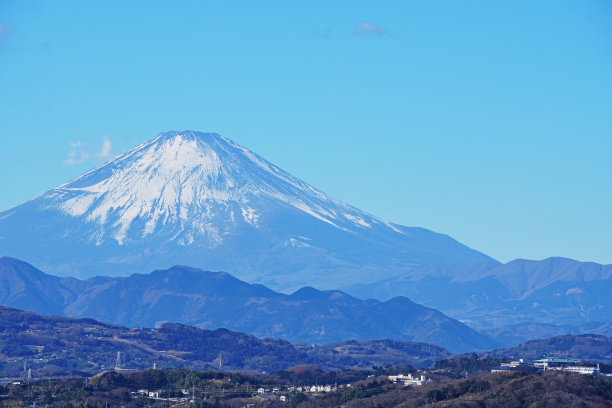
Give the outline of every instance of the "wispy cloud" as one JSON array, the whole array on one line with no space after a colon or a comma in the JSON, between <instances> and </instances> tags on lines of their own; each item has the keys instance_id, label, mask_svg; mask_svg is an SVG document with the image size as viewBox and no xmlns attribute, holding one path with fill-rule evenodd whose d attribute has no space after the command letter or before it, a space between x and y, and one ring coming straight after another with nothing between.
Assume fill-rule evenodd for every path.
<instances>
[{"instance_id":1,"label":"wispy cloud","mask_svg":"<svg viewBox=\"0 0 612 408\"><path fill-rule=\"evenodd\" d=\"M383 26L375 25L369 22L361 21L363 22L359 22L355 25L354 32L355 35L367 36L384 35L388 35L387 31Z\"/></svg>"},{"instance_id":2,"label":"wispy cloud","mask_svg":"<svg viewBox=\"0 0 612 408\"><path fill-rule=\"evenodd\" d=\"M85 143L79 141L75 142L71 142L70 145L71 149L68 153L68 158L62 163L65 165L73 165L83 163L87 161L90 157L89 153L87 152L87 148Z\"/></svg>"},{"instance_id":3,"label":"wispy cloud","mask_svg":"<svg viewBox=\"0 0 612 408\"><path fill-rule=\"evenodd\" d=\"M108 137L104 135L102 145L100 150L96 155L96 157L103 159L108 159L111 155L112 147L112 143Z\"/></svg>"},{"instance_id":4,"label":"wispy cloud","mask_svg":"<svg viewBox=\"0 0 612 408\"><path fill-rule=\"evenodd\" d=\"M87 162L94 162L110 158L112 154L112 143L108 137L104 136L102 139L102 143L97 153L90 153L90 149L86 143L80 141L70 142L70 150L67 155L67 157L63 162L64 165L72 165L81 164ZM91 149L95 151L98 149Z\"/></svg>"}]
</instances>

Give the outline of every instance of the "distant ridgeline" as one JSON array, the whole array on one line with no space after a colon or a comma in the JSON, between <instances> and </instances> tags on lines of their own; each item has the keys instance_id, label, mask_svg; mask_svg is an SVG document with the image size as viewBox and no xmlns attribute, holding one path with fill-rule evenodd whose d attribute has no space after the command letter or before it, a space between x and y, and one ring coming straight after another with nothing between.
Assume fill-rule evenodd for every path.
<instances>
[{"instance_id":1,"label":"distant ridgeline","mask_svg":"<svg viewBox=\"0 0 612 408\"><path fill-rule=\"evenodd\" d=\"M563 355L570 358L608 363L612 362L612 339L601 336L566 336L538 341L510 350L499 350L481 354L482 361L475 355L465 357L453 356L442 348L430 344L388 340L352 341L319 346L292 344L283 340L263 339L237 332L221 329L211 331L183 325L167 323L156 329L127 328L98 322L92 319L79 319L43 316L15 309L0 307L0 375L7 377L19 377L24 375L24 368L33 370L36 377L59 375L90 375L116 367L117 352L121 352L121 366L141 370L155 366L159 368L218 369L267 371L282 370L295 366L315 365L327 370L368 369L375 367L400 366L434 367L462 376L468 369L470 373L486 371L501 362L517 356L540 358L550 355ZM541 350L541 355L534 351Z\"/></svg>"},{"instance_id":2,"label":"distant ridgeline","mask_svg":"<svg viewBox=\"0 0 612 408\"><path fill-rule=\"evenodd\" d=\"M516 260L503 265L493 262L485 262L473 265L443 265L427 267L374 283L354 285L343 289L356 297L371 297L382 299L403 295L423 305L436 308L490 336L502 346L509 347L529 340L566 334L595 333L612 337L612 265L602 265L562 258L551 258L540 261Z\"/></svg>"},{"instance_id":3,"label":"distant ridgeline","mask_svg":"<svg viewBox=\"0 0 612 408\"><path fill-rule=\"evenodd\" d=\"M339 291L321 291L311 288L303 288L290 295L279 293L259 284L248 284L224 272L207 272L192 268L179 266L163 271L155 271L149 274L136 274L124 278L102 277L86 280L71 278L61 278L46 274L26 263L12 258L0 258L0 304L47 314L94 318L105 322L130 326L156 327L165 322L173 322L191 325L206 329L222 328L239 331L262 337L282 338L289 341L322 344L349 340L392 339L436 344L453 352L463 352L496 348L497 344L486 336L436 310L419 305L402 296L384 302L357 299Z\"/></svg>"},{"instance_id":4,"label":"distant ridgeline","mask_svg":"<svg viewBox=\"0 0 612 408\"><path fill-rule=\"evenodd\" d=\"M103 370L115 369L117 362L117 353L121 353L121 367L143 370L155 366L159 368L174 368L178 367L204 370L213 369L279 370L299 365L312 364L331 370L405 364L432 366L436 360L450 356L445 349L429 344L387 340L355 341L331 344L325 346L293 345L283 340L263 339L237 332L221 329L211 331L173 323L166 323L156 329L127 328L98 322L92 319L79 319L43 316L32 313L0 306L0 376L23 376L25 367L33 369L38 377L62 374L97 373Z\"/></svg>"}]
</instances>

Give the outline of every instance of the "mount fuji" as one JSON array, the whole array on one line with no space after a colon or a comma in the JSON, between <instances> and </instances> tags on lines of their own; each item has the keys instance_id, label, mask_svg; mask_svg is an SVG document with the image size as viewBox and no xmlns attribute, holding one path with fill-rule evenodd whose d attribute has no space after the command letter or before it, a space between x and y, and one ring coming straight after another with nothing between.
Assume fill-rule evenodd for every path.
<instances>
[{"instance_id":1,"label":"mount fuji","mask_svg":"<svg viewBox=\"0 0 612 408\"><path fill-rule=\"evenodd\" d=\"M420 228L400 226L380 219L335 199L287 173L245 148L217 134L188 131L169 131L68 182L16 207L0 212L0 254L24 259L53 274L83 278L98 275L128 275L182 264L212 270L226 270L244 280L263 283L277 290L290 290L306 285L327 289L377 281L430 265L468 264L493 260L445 235Z\"/></svg>"}]
</instances>

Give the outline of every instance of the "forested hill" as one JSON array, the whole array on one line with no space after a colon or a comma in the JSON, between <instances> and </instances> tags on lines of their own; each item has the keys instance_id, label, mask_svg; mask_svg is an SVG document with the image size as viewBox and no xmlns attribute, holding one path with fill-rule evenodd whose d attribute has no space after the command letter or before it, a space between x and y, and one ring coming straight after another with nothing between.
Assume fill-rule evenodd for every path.
<instances>
[{"instance_id":1,"label":"forested hill","mask_svg":"<svg viewBox=\"0 0 612 408\"><path fill-rule=\"evenodd\" d=\"M179 324L167 323L156 329L140 328L129 328L102 323L91 319L79 319L51 316L43 316L30 312L0 306L0 375L22 374L24 362L39 375L45 374L86 372L90 374L115 367L117 352L121 352L121 368L146 369L156 365L161 368L179 367L197 369L245 369L261 371L279 370L302 364L315 364L327 369L340 369L352 367L370 368L374 365L380 366L404 364L431 366L439 359L451 355L444 349L434 345L404 341L376 340L361 342L351 341L324 346L294 345L284 340L266 338L259 339L251 335L224 329L206 330Z\"/></svg>"},{"instance_id":2,"label":"forested hill","mask_svg":"<svg viewBox=\"0 0 612 408\"><path fill-rule=\"evenodd\" d=\"M526 342L516 347L487 352L479 353L482 357L500 358L523 358L527 360L532 360L547 357L569 358L609 363L612 363L612 338L606 336L593 334L585 334L583 335L566 335L531 341Z\"/></svg>"}]
</instances>

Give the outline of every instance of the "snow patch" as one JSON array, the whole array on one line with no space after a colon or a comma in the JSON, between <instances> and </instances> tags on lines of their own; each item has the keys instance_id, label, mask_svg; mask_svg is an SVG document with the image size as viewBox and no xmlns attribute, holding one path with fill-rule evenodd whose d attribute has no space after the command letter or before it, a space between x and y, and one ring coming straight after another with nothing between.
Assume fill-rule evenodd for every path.
<instances>
[{"instance_id":1,"label":"snow patch","mask_svg":"<svg viewBox=\"0 0 612 408\"><path fill-rule=\"evenodd\" d=\"M288 239L283 241L281 245L284 248L291 247L295 248L299 248L312 247L310 244L306 243L294 238L290 238Z\"/></svg>"},{"instance_id":2,"label":"snow patch","mask_svg":"<svg viewBox=\"0 0 612 408\"><path fill-rule=\"evenodd\" d=\"M241 208L243 219L250 224L253 225L257 227L259 225L257 224L259 216L253 208Z\"/></svg>"},{"instance_id":3,"label":"snow patch","mask_svg":"<svg viewBox=\"0 0 612 408\"><path fill-rule=\"evenodd\" d=\"M355 224L364 227L371 228L371 224L367 223L363 218L355 216L348 214L344 213L343 216L348 219Z\"/></svg>"}]
</instances>

